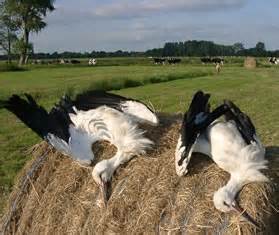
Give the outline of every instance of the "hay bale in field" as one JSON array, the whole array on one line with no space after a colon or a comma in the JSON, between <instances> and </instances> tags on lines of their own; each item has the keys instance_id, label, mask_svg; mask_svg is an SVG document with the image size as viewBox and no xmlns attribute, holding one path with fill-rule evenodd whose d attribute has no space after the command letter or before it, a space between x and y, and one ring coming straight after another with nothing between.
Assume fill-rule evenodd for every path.
<instances>
[{"instance_id":1,"label":"hay bale in field","mask_svg":"<svg viewBox=\"0 0 279 235\"><path fill-rule=\"evenodd\" d=\"M144 156L135 157L123 167L118 169L113 179L112 186L112 193L106 209L100 202L101 194L91 175L92 169L80 167L69 158L56 152L44 142L39 145L34 152L34 158L24 169L10 199L10 209L2 220L2 233L5 228L4 234L119 234L175 234L179 233L192 234L252 234L257 232L253 226L241 221L234 213L221 213L215 209L212 200L214 192L228 180L229 175L220 169L208 158L198 154L192 158L189 175L181 178L176 175L174 164L174 153L182 116L168 116L162 115L160 126L149 130L147 134L155 143L156 147ZM271 234L274 214L270 200L273 196L270 184L262 183L246 185L239 196L240 203L261 226L261 231L265 234ZM108 147L108 143L99 143L94 151L98 159L110 157L116 149Z\"/></svg>"},{"instance_id":2,"label":"hay bale in field","mask_svg":"<svg viewBox=\"0 0 279 235\"><path fill-rule=\"evenodd\" d=\"M244 61L244 67L248 69L252 69L257 67L257 62L255 58L253 57L246 57Z\"/></svg>"}]
</instances>

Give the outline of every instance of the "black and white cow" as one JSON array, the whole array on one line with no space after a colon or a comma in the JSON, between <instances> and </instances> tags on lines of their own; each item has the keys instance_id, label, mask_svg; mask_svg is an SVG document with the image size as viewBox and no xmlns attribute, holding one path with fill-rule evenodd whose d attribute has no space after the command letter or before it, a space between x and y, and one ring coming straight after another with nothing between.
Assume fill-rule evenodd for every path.
<instances>
[{"instance_id":1,"label":"black and white cow","mask_svg":"<svg viewBox=\"0 0 279 235\"><path fill-rule=\"evenodd\" d=\"M153 58L155 64L165 64L166 59L164 58Z\"/></svg>"},{"instance_id":2,"label":"black and white cow","mask_svg":"<svg viewBox=\"0 0 279 235\"><path fill-rule=\"evenodd\" d=\"M217 57L214 58L213 59L212 57L211 62L215 64L219 64L223 65L224 63L224 59Z\"/></svg>"},{"instance_id":3,"label":"black and white cow","mask_svg":"<svg viewBox=\"0 0 279 235\"><path fill-rule=\"evenodd\" d=\"M270 59L269 57L269 63L274 64L279 64L279 60L275 57L271 57Z\"/></svg>"},{"instance_id":4,"label":"black and white cow","mask_svg":"<svg viewBox=\"0 0 279 235\"><path fill-rule=\"evenodd\" d=\"M72 64L80 64L81 62L80 61L75 59L71 59L70 62Z\"/></svg>"},{"instance_id":5,"label":"black and white cow","mask_svg":"<svg viewBox=\"0 0 279 235\"><path fill-rule=\"evenodd\" d=\"M211 63L211 58L209 57L203 57L201 58L200 59L203 64Z\"/></svg>"},{"instance_id":6,"label":"black and white cow","mask_svg":"<svg viewBox=\"0 0 279 235\"><path fill-rule=\"evenodd\" d=\"M97 60L94 58L90 58L92 59L89 59L88 65L93 66L95 66L97 64Z\"/></svg>"},{"instance_id":7,"label":"black and white cow","mask_svg":"<svg viewBox=\"0 0 279 235\"><path fill-rule=\"evenodd\" d=\"M200 59L203 64L213 63L215 64L219 64L223 65L224 63L224 59L217 57L212 58L208 57L204 57Z\"/></svg>"},{"instance_id":8,"label":"black and white cow","mask_svg":"<svg viewBox=\"0 0 279 235\"><path fill-rule=\"evenodd\" d=\"M181 62L181 59L179 58L169 58L168 61L169 64L176 64Z\"/></svg>"}]
</instances>

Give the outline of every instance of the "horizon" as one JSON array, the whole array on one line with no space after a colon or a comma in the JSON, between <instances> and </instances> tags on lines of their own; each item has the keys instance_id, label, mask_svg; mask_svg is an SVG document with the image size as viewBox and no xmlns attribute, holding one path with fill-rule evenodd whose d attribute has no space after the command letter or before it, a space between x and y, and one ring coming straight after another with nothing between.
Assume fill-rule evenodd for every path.
<instances>
[{"instance_id":1,"label":"horizon","mask_svg":"<svg viewBox=\"0 0 279 235\"><path fill-rule=\"evenodd\" d=\"M101 50L100 51L94 50L94 49L91 51L55 51L45 52L39 51L34 53L37 54L41 54L39 53L46 54L52 54L56 53L60 54L69 52L70 53L78 53L82 54L87 53L92 53L93 51L97 52L101 52ZM118 51L126 52L131 53L145 53L149 50L156 49L162 49L164 48L164 44L162 47L158 48L150 48L146 50L141 51L131 50L126 50L118 49L110 51L108 51L102 50L103 52L108 53L114 53ZM213 41L210 41L211 42L212 42L216 45L229 46L233 46L234 43L230 44L220 44ZM184 42L191 41L205 41L210 42L209 41L200 39L202 40L191 39L193 40L188 40ZM279 51L279 49L269 50L266 47L266 51ZM245 49L248 49L255 48L256 45L253 46L248 48L249 47L245 47ZM178 41L176 42L164 42L167 43L181 43ZM266 46L265 42L263 42L265 45ZM236 41L235 43L237 43Z\"/></svg>"}]
</instances>

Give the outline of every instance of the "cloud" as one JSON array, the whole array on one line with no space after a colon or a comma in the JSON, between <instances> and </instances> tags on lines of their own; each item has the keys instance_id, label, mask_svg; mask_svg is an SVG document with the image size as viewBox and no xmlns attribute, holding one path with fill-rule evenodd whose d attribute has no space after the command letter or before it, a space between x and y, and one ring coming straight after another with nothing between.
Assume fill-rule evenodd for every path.
<instances>
[{"instance_id":1,"label":"cloud","mask_svg":"<svg viewBox=\"0 0 279 235\"><path fill-rule=\"evenodd\" d=\"M278 35L279 29L276 23L269 22L276 22L276 7L262 3L255 8L254 2L247 0L161 0L132 0L107 0L100 1L94 0L84 0L78 3L74 0L60 0L61 4L56 6L57 9L47 17L47 22L49 26L37 35L33 35L36 51L62 51L66 50L77 51L105 50L109 51L121 49L124 50L138 50L142 51L151 48L163 46L165 42L172 41L183 41L195 39L200 40L211 40L218 43L229 44L239 41L244 42L247 47L254 46L257 41L262 41L266 42L267 48L278 48ZM229 10L242 8L244 8L240 11L226 11ZM263 21L264 17L272 20L270 21ZM181 11L183 14L176 14ZM261 14L261 18L257 17Z\"/></svg>"},{"instance_id":2,"label":"cloud","mask_svg":"<svg viewBox=\"0 0 279 235\"><path fill-rule=\"evenodd\" d=\"M215 11L227 9L231 9L240 8L246 4L247 0L177 0L173 1L167 0L140 0L136 2L134 1L122 0L115 3L113 3L97 7L94 11L95 16L104 17L133 17L144 16L149 15L154 13L173 12L191 12L195 11L199 12L210 11Z\"/></svg>"},{"instance_id":3,"label":"cloud","mask_svg":"<svg viewBox=\"0 0 279 235\"><path fill-rule=\"evenodd\" d=\"M120 25L109 22L101 25L97 28L91 28L86 24L76 28L68 27L65 29L50 27L43 31L38 35L34 35L33 40L35 44L36 51L81 51L104 50L109 51L120 50L134 50L143 51L148 49L162 47L165 42L170 42L192 40L210 40L222 44L232 44L239 41L244 43L246 47L254 47L258 41L264 41L268 49L274 49L278 48L278 26L274 25L267 27L264 23L255 25L246 22L241 25L232 25L229 23L214 23L208 22L192 24L186 21L179 25L175 24L171 25L159 25L155 22L151 23L148 19L128 21L125 25Z\"/></svg>"},{"instance_id":4,"label":"cloud","mask_svg":"<svg viewBox=\"0 0 279 235\"><path fill-rule=\"evenodd\" d=\"M83 23L85 22L94 20L95 17L91 10L83 9L77 9L69 7L59 6L55 6L56 10L48 15L47 19L47 23L52 26L69 26L75 24Z\"/></svg>"},{"instance_id":5,"label":"cloud","mask_svg":"<svg viewBox=\"0 0 279 235\"><path fill-rule=\"evenodd\" d=\"M178 12L182 13L187 12L187 13L200 12L211 12L242 8L248 0L173 0L175 1L167 0L140 0L136 1L132 0L122 0L114 1L110 0L98 4L91 2L85 1L81 7L81 5L77 6L73 2L70 4L55 4L56 10L47 16L47 23L51 25L74 25L87 22L97 22L106 20L117 19L121 20L134 19L157 16L163 13L169 14Z\"/></svg>"}]
</instances>

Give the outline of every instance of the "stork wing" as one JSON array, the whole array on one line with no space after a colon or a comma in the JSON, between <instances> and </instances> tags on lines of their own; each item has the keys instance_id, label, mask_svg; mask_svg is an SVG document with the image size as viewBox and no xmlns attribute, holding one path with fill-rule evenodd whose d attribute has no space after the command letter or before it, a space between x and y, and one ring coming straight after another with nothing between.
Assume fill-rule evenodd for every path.
<instances>
[{"instance_id":1,"label":"stork wing","mask_svg":"<svg viewBox=\"0 0 279 235\"><path fill-rule=\"evenodd\" d=\"M14 95L7 100L0 102L1 106L13 113L27 126L53 146L54 148L63 153L69 155L76 160L80 161L82 163L90 164L93 159L93 153L90 153L92 140L88 133L84 133L80 131L75 127L70 119L69 114L72 110L70 102L64 98L62 98L59 104L55 105L49 113L42 107L38 105L31 95L25 94L25 98L22 98L17 95ZM82 151L80 146L84 149Z\"/></svg>"},{"instance_id":2,"label":"stork wing","mask_svg":"<svg viewBox=\"0 0 279 235\"><path fill-rule=\"evenodd\" d=\"M180 160L178 161L178 165L181 166L184 160L187 158L186 162L189 163L195 142L200 133L206 126L203 125L207 119L209 114L210 108L208 102L210 95L208 94L204 94L201 90L195 93L189 108L187 112L185 113L181 129L181 140L177 143L181 146L177 146L178 152L180 154ZM184 149L183 151L179 151L179 149ZM179 156L176 156L177 159Z\"/></svg>"},{"instance_id":3,"label":"stork wing","mask_svg":"<svg viewBox=\"0 0 279 235\"><path fill-rule=\"evenodd\" d=\"M71 122L67 113L63 108L57 105L52 109L49 114L43 107L38 105L31 95L25 93L25 98L21 98L20 96L16 95L11 96L7 101L1 101L4 103L3 107L13 113L24 123L36 133L44 140L50 133L66 141L68 141L70 135L68 129Z\"/></svg>"},{"instance_id":4,"label":"stork wing","mask_svg":"<svg viewBox=\"0 0 279 235\"><path fill-rule=\"evenodd\" d=\"M255 137L256 133L255 127L252 122L248 115L242 112L233 102L229 100L225 100L224 103L224 104L228 106L229 112L227 112L225 113L225 117L226 121L232 120L235 121L237 129L238 129L246 143L249 145L252 142L256 142L256 141Z\"/></svg>"},{"instance_id":5,"label":"stork wing","mask_svg":"<svg viewBox=\"0 0 279 235\"><path fill-rule=\"evenodd\" d=\"M146 122L153 125L158 125L158 119L156 115L148 106L141 102L137 100L125 97L102 91L92 90L94 91L88 91L84 93L78 95L73 103L78 110L82 110L86 111L88 110L97 108L103 105L105 105L118 110L127 114L137 121L142 122Z\"/></svg>"},{"instance_id":6,"label":"stork wing","mask_svg":"<svg viewBox=\"0 0 279 235\"><path fill-rule=\"evenodd\" d=\"M16 95L11 96L8 100L4 101L1 101L3 107L13 113L23 122L43 139L46 136L49 131L49 115L45 109L37 104L33 98L29 95L25 94L27 95L25 95L27 99L24 99Z\"/></svg>"}]
</instances>

